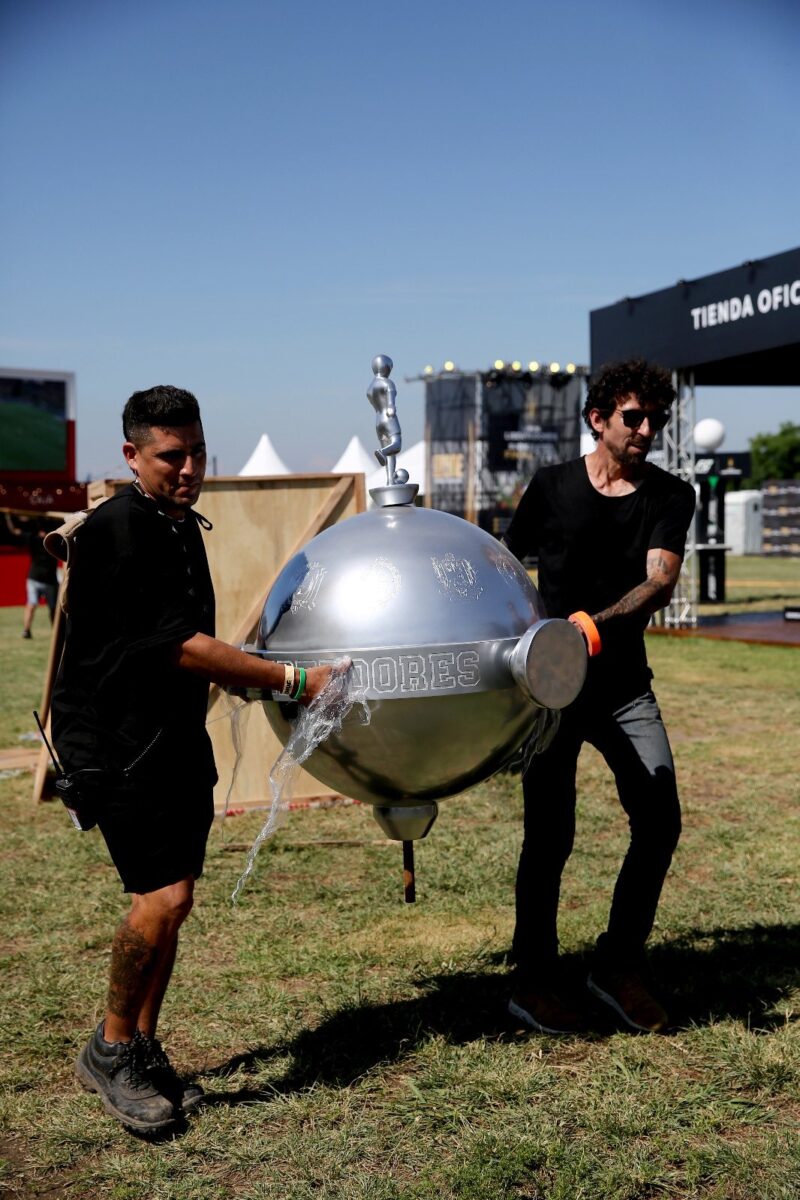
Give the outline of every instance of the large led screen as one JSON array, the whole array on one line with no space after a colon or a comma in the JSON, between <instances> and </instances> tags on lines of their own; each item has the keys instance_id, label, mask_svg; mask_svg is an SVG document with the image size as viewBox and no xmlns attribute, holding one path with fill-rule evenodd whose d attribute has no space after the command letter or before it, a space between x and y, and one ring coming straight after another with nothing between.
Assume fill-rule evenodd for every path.
<instances>
[{"instance_id":1,"label":"large led screen","mask_svg":"<svg viewBox=\"0 0 800 1200\"><path fill-rule=\"evenodd\" d=\"M64 472L67 468L67 426L68 406L67 381L62 379L16 377L0 375L0 472L29 472L34 475L40 472Z\"/></svg>"}]
</instances>

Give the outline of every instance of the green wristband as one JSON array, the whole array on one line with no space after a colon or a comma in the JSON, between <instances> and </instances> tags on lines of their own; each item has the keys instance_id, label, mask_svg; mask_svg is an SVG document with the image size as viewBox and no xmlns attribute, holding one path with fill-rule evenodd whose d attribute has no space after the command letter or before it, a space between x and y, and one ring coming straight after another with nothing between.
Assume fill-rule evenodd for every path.
<instances>
[{"instance_id":1,"label":"green wristband","mask_svg":"<svg viewBox=\"0 0 800 1200\"><path fill-rule=\"evenodd\" d=\"M295 692L291 695L291 699L295 701L300 699L304 693L306 687L307 673L305 668L299 666L298 671L300 680Z\"/></svg>"}]
</instances>

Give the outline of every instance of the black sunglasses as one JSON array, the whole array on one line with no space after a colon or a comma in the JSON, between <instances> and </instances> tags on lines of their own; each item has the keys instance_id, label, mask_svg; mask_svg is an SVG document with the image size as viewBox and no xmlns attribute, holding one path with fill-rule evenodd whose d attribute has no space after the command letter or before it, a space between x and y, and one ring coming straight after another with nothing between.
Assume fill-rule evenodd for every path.
<instances>
[{"instance_id":1,"label":"black sunglasses","mask_svg":"<svg viewBox=\"0 0 800 1200\"><path fill-rule=\"evenodd\" d=\"M638 408L630 408L626 409L618 409L624 425L629 429L638 429L647 418L651 430L656 433L664 428L669 418L669 413L663 412L647 412Z\"/></svg>"}]
</instances>

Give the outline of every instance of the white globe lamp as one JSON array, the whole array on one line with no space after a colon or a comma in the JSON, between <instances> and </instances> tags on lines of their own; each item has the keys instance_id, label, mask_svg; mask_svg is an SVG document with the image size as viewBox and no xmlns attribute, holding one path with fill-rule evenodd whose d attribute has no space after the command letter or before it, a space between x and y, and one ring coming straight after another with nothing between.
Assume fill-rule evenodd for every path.
<instances>
[{"instance_id":1,"label":"white globe lamp","mask_svg":"<svg viewBox=\"0 0 800 1200\"><path fill-rule=\"evenodd\" d=\"M693 439L697 450L707 453L712 453L718 449L724 441L726 432L723 424L715 418L706 418L699 421L695 426L693 432Z\"/></svg>"}]
</instances>

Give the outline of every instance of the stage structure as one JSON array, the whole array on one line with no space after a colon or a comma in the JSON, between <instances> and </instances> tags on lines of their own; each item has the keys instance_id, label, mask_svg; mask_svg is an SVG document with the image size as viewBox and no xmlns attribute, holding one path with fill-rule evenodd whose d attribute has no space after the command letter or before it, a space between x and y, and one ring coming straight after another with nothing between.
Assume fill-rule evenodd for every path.
<instances>
[{"instance_id":1,"label":"stage structure","mask_svg":"<svg viewBox=\"0 0 800 1200\"><path fill-rule=\"evenodd\" d=\"M588 368L572 364L506 363L499 360L487 371L461 371L449 362L438 374L428 367L418 378L425 383L425 439L428 453L426 506L463 517L498 537L504 533L523 490L538 467L578 456L580 445L581 411Z\"/></svg>"},{"instance_id":2,"label":"stage structure","mask_svg":"<svg viewBox=\"0 0 800 1200\"><path fill-rule=\"evenodd\" d=\"M674 286L638 297L629 298L590 313L591 359L593 371L608 362L640 356L672 370L679 401L664 432L665 468L695 484L695 458L692 434L695 424L696 386L800 386L800 248L796 249L693 280L679 280ZM697 530L693 525L679 585L664 618L668 626L683 627L697 624Z\"/></svg>"}]
</instances>

